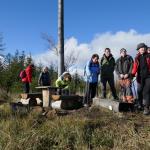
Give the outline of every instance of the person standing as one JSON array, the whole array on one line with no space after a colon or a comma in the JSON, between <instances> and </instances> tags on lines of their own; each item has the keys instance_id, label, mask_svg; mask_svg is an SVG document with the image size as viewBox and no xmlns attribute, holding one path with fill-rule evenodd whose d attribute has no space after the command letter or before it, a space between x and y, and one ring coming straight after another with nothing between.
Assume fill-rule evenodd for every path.
<instances>
[{"instance_id":1,"label":"person standing","mask_svg":"<svg viewBox=\"0 0 150 150\"><path fill-rule=\"evenodd\" d=\"M116 67L115 69L119 79L119 83L121 87L121 99L123 102L132 103L134 102L134 98L131 86L132 84L132 74L133 62L133 58L129 55L127 55L127 53L126 49L122 48L120 51L120 53L121 57L117 59L116 63Z\"/></svg>"},{"instance_id":2,"label":"person standing","mask_svg":"<svg viewBox=\"0 0 150 150\"><path fill-rule=\"evenodd\" d=\"M139 104L144 106L144 110L143 114L146 115L150 114L150 107L149 109L150 105L150 56L147 52L147 45L144 44L146 43L139 43L137 46L137 48L138 52L136 57L135 57L132 73L134 77L135 75L137 80L138 86L138 90L137 88L138 94L138 100Z\"/></svg>"},{"instance_id":3,"label":"person standing","mask_svg":"<svg viewBox=\"0 0 150 150\"><path fill-rule=\"evenodd\" d=\"M93 54L90 60L91 61L88 61L85 67L85 71L86 83L85 95L84 100L84 105L91 106L92 102L93 102L92 99L93 98L94 98L96 94L96 90L98 83L98 77L100 73L100 68L98 60L99 60L99 55L97 54Z\"/></svg>"},{"instance_id":4,"label":"person standing","mask_svg":"<svg viewBox=\"0 0 150 150\"><path fill-rule=\"evenodd\" d=\"M107 81L109 85L112 93L113 98L117 100L119 99L116 93L116 90L114 80L114 74L115 64L115 60L112 54L111 55L111 50L108 48L106 48L104 52L103 57L102 57L100 62L101 68L101 76L100 74L102 89L102 94L101 98L106 98L106 87Z\"/></svg>"},{"instance_id":5,"label":"person standing","mask_svg":"<svg viewBox=\"0 0 150 150\"><path fill-rule=\"evenodd\" d=\"M35 68L34 64L29 64L31 65L28 65L26 69L24 71L24 75L22 79L24 93L29 93L30 89L30 84L32 81L32 73L34 68Z\"/></svg>"},{"instance_id":6,"label":"person standing","mask_svg":"<svg viewBox=\"0 0 150 150\"><path fill-rule=\"evenodd\" d=\"M38 81L38 85L43 86L50 86L51 82L49 73L48 68L49 67L44 67L42 72L40 73Z\"/></svg>"}]
</instances>

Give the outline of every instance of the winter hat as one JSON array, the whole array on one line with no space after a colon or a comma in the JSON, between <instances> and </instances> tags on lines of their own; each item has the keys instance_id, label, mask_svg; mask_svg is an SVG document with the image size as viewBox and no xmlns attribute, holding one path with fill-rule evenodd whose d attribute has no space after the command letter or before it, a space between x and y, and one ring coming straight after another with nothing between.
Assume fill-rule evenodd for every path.
<instances>
[{"instance_id":1,"label":"winter hat","mask_svg":"<svg viewBox=\"0 0 150 150\"><path fill-rule=\"evenodd\" d=\"M137 46L137 50L141 49L139 48L143 48L147 49L147 45L144 44L146 43L139 43Z\"/></svg>"},{"instance_id":2,"label":"winter hat","mask_svg":"<svg viewBox=\"0 0 150 150\"><path fill-rule=\"evenodd\" d=\"M124 48L123 47L120 51L121 54L123 51L126 52L128 51Z\"/></svg>"}]
</instances>

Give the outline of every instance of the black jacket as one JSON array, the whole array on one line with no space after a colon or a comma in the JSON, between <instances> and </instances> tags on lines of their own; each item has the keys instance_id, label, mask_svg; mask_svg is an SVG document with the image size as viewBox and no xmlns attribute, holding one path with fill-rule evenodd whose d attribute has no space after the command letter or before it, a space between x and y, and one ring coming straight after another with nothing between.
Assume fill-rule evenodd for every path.
<instances>
[{"instance_id":1,"label":"black jacket","mask_svg":"<svg viewBox=\"0 0 150 150\"><path fill-rule=\"evenodd\" d=\"M128 74L130 78L131 77L132 77L131 73L132 75L133 62L133 58L131 56L127 55L123 58L124 57L120 57L116 62L115 70L118 76L120 77L120 74L124 74L122 75Z\"/></svg>"},{"instance_id":2,"label":"black jacket","mask_svg":"<svg viewBox=\"0 0 150 150\"><path fill-rule=\"evenodd\" d=\"M115 60L113 56L111 54L109 58L108 59L105 55L105 53L101 59L100 66L101 64L101 77L109 77L113 76L113 74L115 67Z\"/></svg>"},{"instance_id":3,"label":"black jacket","mask_svg":"<svg viewBox=\"0 0 150 150\"><path fill-rule=\"evenodd\" d=\"M50 81L51 83L50 78L49 72L43 73L45 72L41 72L39 76L38 84L42 86L50 86Z\"/></svg>"}]
</instances>

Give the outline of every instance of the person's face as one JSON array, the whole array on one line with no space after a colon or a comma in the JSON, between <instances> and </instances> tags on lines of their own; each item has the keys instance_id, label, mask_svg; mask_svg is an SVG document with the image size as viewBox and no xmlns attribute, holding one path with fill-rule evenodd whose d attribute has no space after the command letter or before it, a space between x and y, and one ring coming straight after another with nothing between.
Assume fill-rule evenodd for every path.
<instances>
[{"instance_id":1,"label":"person's face","mask_svg":"<svg viewBox=\"0 0 150 150\"><path fill-rule=\"evenodd\" d=\"M108 58L109 57L111 53L110 50L105 50L105 54Z\"/></svg>"},{"instance_id":2,"label":"person's face","mask_svg":"<svg viewBox=\"0 0 150 150\"><path fill-rule=\"evenodd\" d=\"M148 48L147 51L147 53L150 53L150 48Z\"/></svg>"},{"instance_id":3,"label":"person's face","mask_svg":"<svg viewBox=\"0 0 150 150\"><path fill-rule=\"evenodd\" d=\"M69 81L69 78L67 77L63 79L65 79L65 81Z\"/></svg>"},{"instance_id":4,"label":"person's face","mask_svg":"<svg viewBox=\"0 0 150 150\"><path fill-rule=\"evenodd\" d=\"M127 54L127 52L125 51L123 51L119 54L123 57L125 57Z\"/></svg>"},{"instance_id":5,"label":"person's face","mask_svg":"<svg viewBox=\"0 0 150 150\"><path fill-rule=\"evenodd\" d=\"M92 58L93 63L98 63L98 59L99 58L96 57Z\"/></svg>"},{"instance_id":6,"label":"person's face","mask_svg":"<svg viewBox=\"0 0 150 150\"><path fill-rule=\"evenodd\" d=\"M138 50L140 54L144 54L145 52L145 48L141 48Z\"/></svg>"},{"instance_id":7,"label":"person's face","mask_svg":"<svg viewBox=\"0 0 150 150\"><path fill-rule=\"evenodd\" d=\"M44 70L44 72L48 72L48 68L46 67Z\"/></svg>"}]
</instances>

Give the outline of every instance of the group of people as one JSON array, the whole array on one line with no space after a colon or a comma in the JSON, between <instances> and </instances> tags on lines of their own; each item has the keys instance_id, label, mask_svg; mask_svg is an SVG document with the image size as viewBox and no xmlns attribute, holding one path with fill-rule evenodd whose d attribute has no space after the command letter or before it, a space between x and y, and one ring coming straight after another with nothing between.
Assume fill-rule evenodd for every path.
<instances>
[{"instance_id":1,"label":"group of people","mask_svg":"<svg viewBox=\"0 0 150 150\"><path fill-rule=\"evenodd\" d=\"M137 45L137 55L134 61L131 56L127 54L127 50L123 47L120 51L120 56L115 62L115 60L111 52L110 48L106 48L102 57L99 62L99 55L97 54L93 54L91 58L87 63L85 67L84 73L86 80L86 87L84 99L83 103L86 105L90 106L92 104L92 100L96 95L98 84L99 75L100 75L101 87L102 87L101 98L106 98L107 95L106 90L107 81L109 85L112 93L113 98L116 100L121 100L124 102L130 103L134 103L135 102L135 98L133 94L132 87L133 78L136 77L137 81L137 91L138 97L137 102L139 109L144 109L144 114L146 115L150 114L150 47L147 47L146 43L141 43ZM55 84L55 86L61 88L60 92L58 89L58 94L62 94L68 95L69 93L69 87L71 80L71 75L69 72L65 72L56 80ZM26 75L22 80L22 81L24 85L24 91L25 93L29 93L29 87L30 89L29 83L31 82L32 74L32 69L33 71L35 65L31 64L25 69ZM48 71L48 67L45 67L41 73L40 72L38 83L41 86L47 86L51 85L51 81L50 76ZM121 97L118 97L115 86L114 75L114 71L115 71L118 77L119 82L121 89Z\"/></svg>"},{"instance_id":2,"label":"group of people","mask_svg":"<svg viewBox=\"0 0 150 150\"><path fill-rule=\"evenodd\" d=\"M61 94L68 95L69 95L69 88L71 81L72 78L70 73L69 72L65 72L56 80L55 85L55 86L59 88L58 89L57 93L61 95ZM33 71L35 68L34 64L29 64L31 65L28 65L26 69L22 71L21 70L20 76L22 80L24 93L29 93L30 89L30 84L32 81L32 75ZM41 86L50 86L51 84L51 78L49 72L48 67L44 67L42 71L39 76L38 81L38 85Z\"/></svg>"},{"instance_id":3,"label":"group of people","mask_svg":"<svg viewBox=\"0 0 150 150\"><path fill-rule=\"evenodd\" d=\"M92 99L95 97L98 84L98 78L100 74L100 78L102 90L101 98L106 98L106 87L107 81L109 85L112 93L113 98L116 100L121 100L124 102L131 103L135 102L135 98L133 94L132 87L133 78L136 77L137 81L137 88L138 98L136 102L137 102L139 109L144 109L144 110L143 114L147 115L150 114L150 47L147 47L146 43L141 43L137 45L137 55L134 61L131 56L127 54L127 50L123 47L120 51L120 57L115 61L110 49L106 48L102 57L99 64L99 55L97 54L93 54L90 61L87 62L85 69L86 83L87 81L86 88L86 95L84 101L85 105L91 105L92 103ZM120 99L117 95L114 80L114 71L115 71L118 77L120 86L121 88L121 95Z\"/></svg>"}]
</instances>

